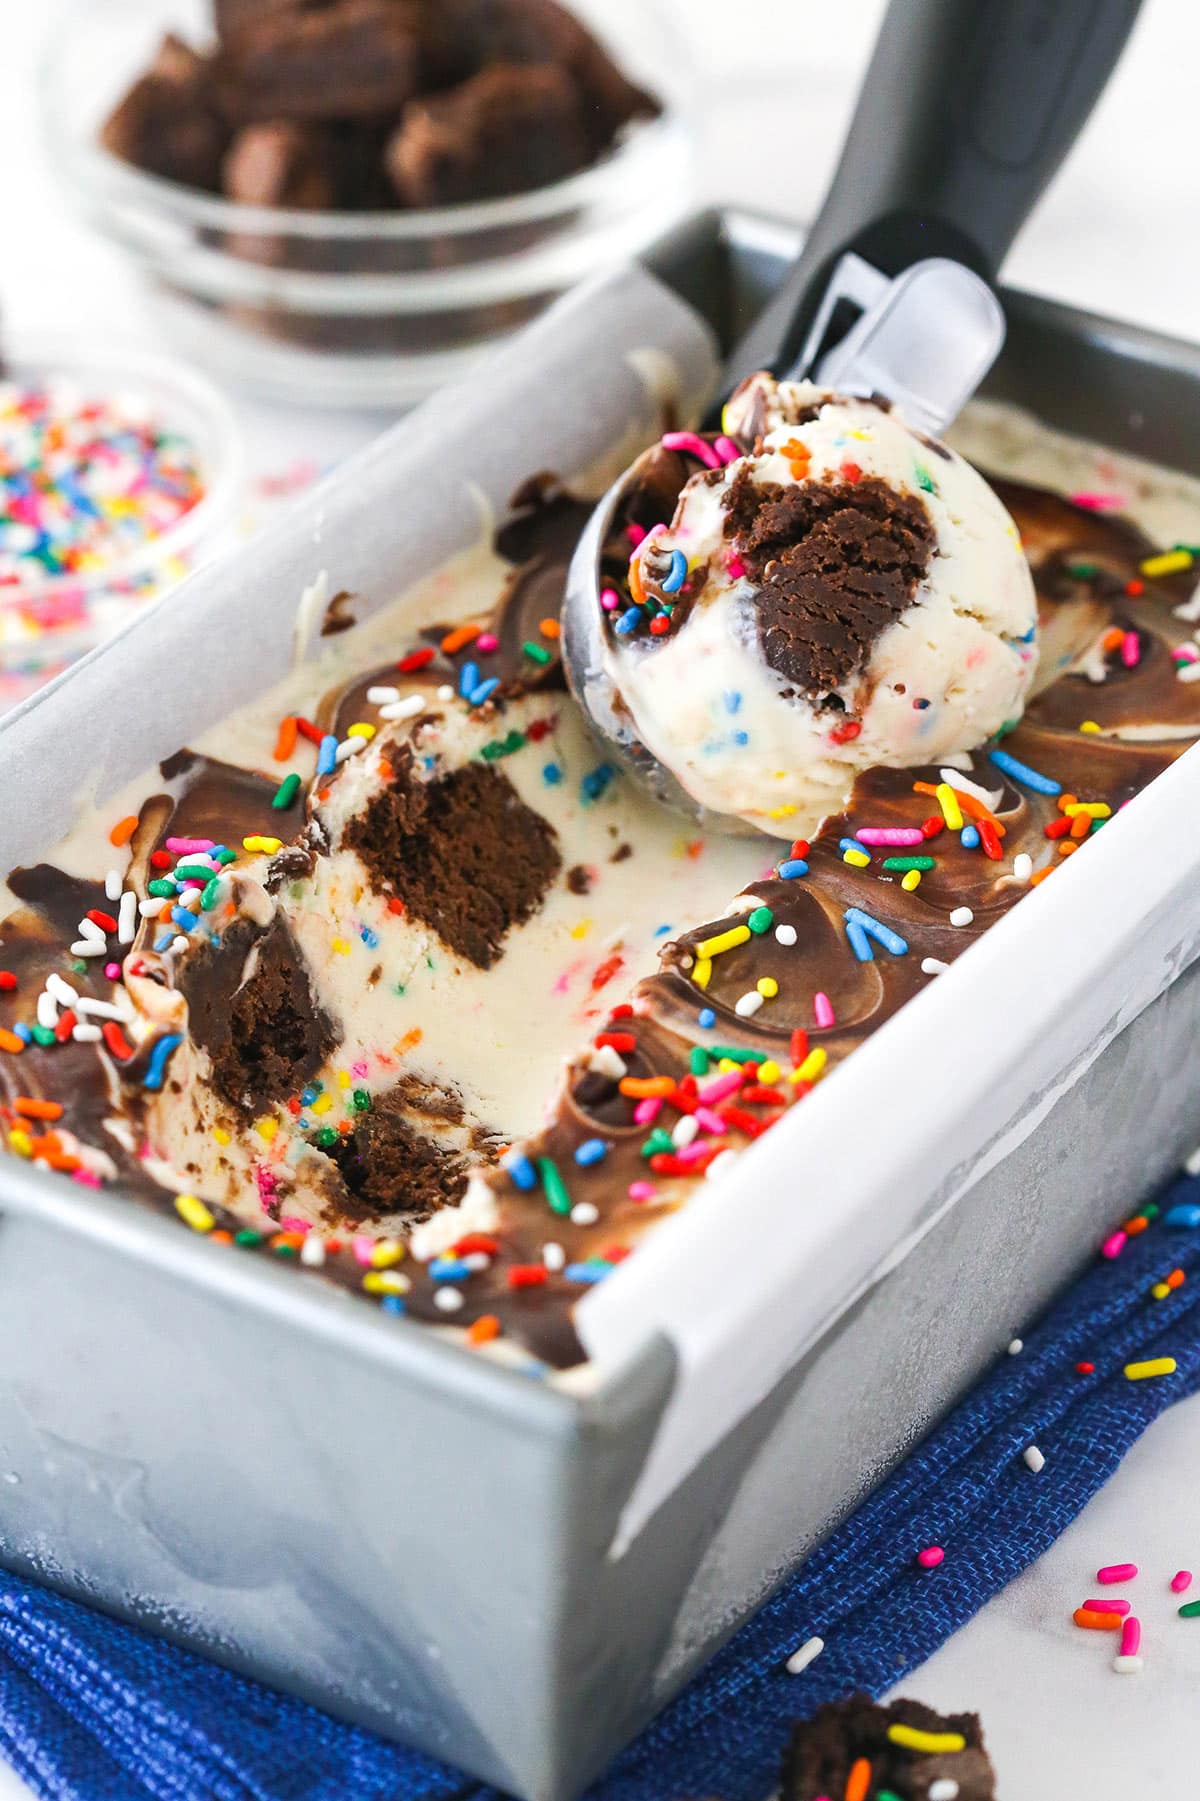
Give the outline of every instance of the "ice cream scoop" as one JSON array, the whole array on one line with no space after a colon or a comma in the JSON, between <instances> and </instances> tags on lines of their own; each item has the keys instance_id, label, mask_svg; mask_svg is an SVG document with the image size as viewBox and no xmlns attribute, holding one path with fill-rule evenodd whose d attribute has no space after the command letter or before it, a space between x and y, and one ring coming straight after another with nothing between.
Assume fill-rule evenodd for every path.
<instances>
[{"instance_id":1,"label":"ice cream scoop","mask_svg":"<svg viewBox=\"0 0 1200 1801\"><path fill-rule=\"evenodd\" d=\"M1033 583L1014 523L983 477L939 441L914 430L885 402L853 398L763 374L750 378L727 405L721 435L670 434L615 520L605 565L614 575L601 594L603 644L590 685L591 711L607 710L616 733L645 748L704 816L725 816L784 837L806 835L844 803L859 770L942 762L972 750L1020 716L1036 665L1037 606ZM685 477L669 520L643 533L634 515L657 506L669 463Z\"/></svg>"}]
</instances>

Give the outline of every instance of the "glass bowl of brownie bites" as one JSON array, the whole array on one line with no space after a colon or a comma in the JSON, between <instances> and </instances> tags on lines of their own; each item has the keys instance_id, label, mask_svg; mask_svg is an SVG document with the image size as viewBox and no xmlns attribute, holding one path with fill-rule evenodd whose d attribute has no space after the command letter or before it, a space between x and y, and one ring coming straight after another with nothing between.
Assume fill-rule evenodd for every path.
<instances>
[{"instance_id":1,"label":"glass bowl of brownie bites","mask_svg":"<svg viewBox=\"0 0 1200 1801\"><path fill-rule=\"evenodd\" d=\"M94 223L140 264L173 337L190 356L274 396L338 405L405 406L446 382L589 272L639 248L688 209L693 169L683 49L662 5L647 0L376 0L75 0L57 20L43 66L43 118L54 161Z\"/></svg>"}]
</instances>

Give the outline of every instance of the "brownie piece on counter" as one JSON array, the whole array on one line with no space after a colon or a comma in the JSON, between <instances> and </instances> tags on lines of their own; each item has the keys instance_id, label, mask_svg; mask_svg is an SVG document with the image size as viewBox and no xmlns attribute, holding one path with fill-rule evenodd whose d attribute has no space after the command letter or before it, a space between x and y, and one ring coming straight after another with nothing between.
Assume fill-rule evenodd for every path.
<instances>
[{"instance_id":1,"label":"brownie piece on counter","mask_svg":"<svg viewBox=\"0 0 1200 1801\"><path fill-rule=\"evenodd\" d=\"M222 160L231 135L221 112L211 63L174 35L164 37L152 65L124 96L101 130L101 143L110 153L151 173L204 191L219 190Z\"/></svg>"},{"instance_id":2,"label":"brownie piece on counter","mask_svg":"<svg viewBox=\"0 0 1200 1801\"><path fill-rule=\"evenodd\" d=\"M410 104L387 150L387 168L399 198L409 207L433 207L521 192L569 175L588 161L588 142L577 84L566 71L551 64L528 66L498 63L451 90Z\"/></svg>"},{"instance_id":3,"label":"brownie piece on counter","mask_svg":"<svg viewBox=\"0 0 1200 1801\"><path fill-rule=\"evenodd\" d=\"M884 1707L860 1693L841 1701L828 1704L796 1726L782 1766L781 1801L813 1801L859 1794L868 1801L889 1793L899 1801L995 1801L995 1775L985 1749L979 1717L973 1714L943 1716L915 1700L900 1699Z\"/></svg>"}]
</instances>

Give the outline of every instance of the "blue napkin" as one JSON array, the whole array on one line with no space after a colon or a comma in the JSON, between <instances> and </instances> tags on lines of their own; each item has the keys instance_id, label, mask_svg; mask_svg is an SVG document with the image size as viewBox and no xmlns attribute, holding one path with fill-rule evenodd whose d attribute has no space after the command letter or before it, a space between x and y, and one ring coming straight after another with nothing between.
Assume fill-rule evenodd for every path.
<instances>
[{"instance_id":1,"label":"blue napkin","mask_svg":"<svg viewBox=\"0 0 1200 1801\"><path fill-rule=\"evenodd\" d=\"M675 1801L704 1796L760 1801L771 1792L790 1722L854 1688L881 1694L919 1664L1051 1543L1113 1472L1128 1448L1162 1410L1200 1385L1200 1235L1177 1210L1200 1207L1200 1179L1179 1179L1159 1199L1160 1216L1115 1258L1098 1261L1026 1336L1023 1354L1006 1356L914 1454L838 1529L591 1790L587 1801ZM335 1722L310 1708L22 1580L0 1573L0 1750L40 1796L87 1801L499 1801L495 1791L423 1756ZM826 1640L825 1652L799 1677L785 1673L786 1657L813 1633ZM1126 1362L1166 1356L1177 1360L1176 1373L1140 1382L1124 1377ZM931 1573L915 1566L915 1551L932 1542L945 1547L945 1562ZM1188 1280L1160 1301L1149 1290L1175 1266L1188 1272ZM1045 1467L1035 1475L1022 1458L1032 1444L1044 1454Z\"/></svg>"}]
</instances>

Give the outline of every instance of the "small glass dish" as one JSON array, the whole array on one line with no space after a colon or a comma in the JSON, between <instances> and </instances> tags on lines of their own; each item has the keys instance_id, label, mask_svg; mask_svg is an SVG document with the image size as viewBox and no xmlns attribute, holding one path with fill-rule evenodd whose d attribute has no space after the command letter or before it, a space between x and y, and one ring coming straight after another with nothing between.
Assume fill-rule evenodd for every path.
<instances>
[{"instance_id":1,"label":"small glass dish","mask_svg":"<svg viewBox=\"0 0 1200 1801\"><path fill-rule=\"evenodd\" d=\"M661 0L574 0L574 10L608 43L624 69L658 96L664 110L657 119L630 125L611 152L587 169L558 183L507 198L430 210L349 213L293 210L241 205L146 174L101 148L99 127L170 30L197 46L211 38L206 0L68 0L47 44L41 74L42 117L49 150L62 176L94 224L137 262L152 285L165 326L188 357L277 399L334 405L404 407L452 379L581 278L636 252L690 209L694 174L693 138L684 116L690 79L679 34Z\"/></svg>"},{"instance_id":2,"label":"small glass dish","mask_svg":"<svg viewBox=\"0 0 1200 1801\"><path fill-rule=\"evenodd\" d=\"M19 337L5 343L4 380L24 388L47 387L81 402L123 399L187 441L204 483L200 497L164 530L154 530L85 573L49 576L31 582L0 582L0 712L7 709L118 628L136 611L162 597L191 569L229 543L244 487L241 437L232 412L220 392L206 380L166 359L123 350L82 350L72 343Z\"/></svg>"}]
</instances>

